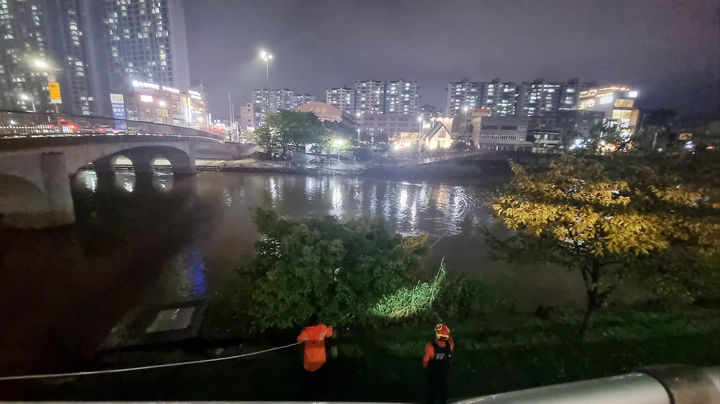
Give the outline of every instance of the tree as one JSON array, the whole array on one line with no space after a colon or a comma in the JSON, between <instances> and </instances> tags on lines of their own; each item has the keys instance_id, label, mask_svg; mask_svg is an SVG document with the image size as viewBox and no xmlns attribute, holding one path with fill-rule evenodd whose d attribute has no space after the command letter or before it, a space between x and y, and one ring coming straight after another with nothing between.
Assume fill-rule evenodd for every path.
<instances>
[{"instance_id":1,"label":"tree","mask_svg":"<svg viewBox=\"0 0 720 404\"><path fill-rule=\"evenodd\" d=\"M279 145L277 137L270 129L268 125L263 125L254 131L251 138L268 154L271 159L274 153L277 149Z\"/></svg>"},{"instance_id":2,"label":"tree","mask_svg":"<svg viewBox=\"0 0 720 404\"><path fill-rule=\"evenodd\" d=\"M327 131L316 115L310 112L301 112L282 110L278 112L268 115L265 125L269 127L269 129L277 140L278 146L282 151L282 156L286 155L288 148L295 148L301 145L311 143L322 143L327 136Z\"/></svg>"},{"instance_id":3,"label":"tree","mask_svg":"<svg viewBox=\"0 0 720 404\"><path fill-rule=\"evenodd\" d=\"M630 276L643 280L639 283L660 296L688 301L709 291L716 294L720 280L720 210L717 171L713 182L703 184L693 177L694 169L677 173L671 169L703 164L698 160L670 163L660 160L641 159L633 155L624 154L609 156L578 156L566 155L556 160L546 172L530 174L517 164L512 165L514 176L503 192L493 198L491 205L500 221L517 232L506 241L492 240L510 256L518 257L521 252L532 254L535 260L542 259L559 264L581 273L587 297L586 311L580 329L581 335L587 330L592 313L604 305L609 295Z\"/></svg>"},{"instance_id":4,"label":"tree","mask_svg":"<svg viewBox=\"0 0 720 404\"><path fill-rule=\"evenodd\" d=\"M283 219L273 210L258 208L253 213L253 220L262 236L256 244L257 256L238 268L241 291L249 303L245 308L246 314L253 319L255 329L295 327L301 324L314 313L327 320L336 323L352 315L357 322L369 317L372 309L381 298L415 282L419 275L419 261L427 236L405 237L390 234L381 224L362 219L342 224L335 218L291 220Z\"/></svg>"},{"instance_id":5,"label":"tree","mask_svg":"<svg viewBox=\"0 0 720 404\"><path fill-rule=\"evenodd\" d=\"M620 130L617 122L607 121L601 122L591 128L587 144L587 149L593 153L605 154L605 152L624 151L629 150L630 140L630 135Z\"/></svg>"}]
</instances>

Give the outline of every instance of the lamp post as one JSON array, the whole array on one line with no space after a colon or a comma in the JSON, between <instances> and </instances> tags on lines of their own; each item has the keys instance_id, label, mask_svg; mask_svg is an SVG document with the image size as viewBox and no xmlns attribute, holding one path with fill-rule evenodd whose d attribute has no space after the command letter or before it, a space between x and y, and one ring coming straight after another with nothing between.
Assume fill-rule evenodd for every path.
<instances>
[{"instance_id":1,"label":"lamp post","mask_svg":"<svg viewBox=\"0 0 720 404\"><path fill-rule=\"evenodd\" d=\"M423 122L423 116L421 115L417 118L419 126L418 133L418 139L417 137L418 143L418 148L417 146L418 153L418 157L421 153L421 134Z\"/></svg>"},{"instance_id":2,"label":"lamp post","mask_svg":"<svg viewBox=\"0 0 720 404\"><path fill-rule=\"evenodd\" d=\"M340 159L340 150L344 142L342 139L335 139L333 142L337 149L337 159L339 165Z\"/></svg>"},{"instance_id":3,"label":"lamp post","mask_svg":"<svg viewBox=\"0 0 720 404\"><path fill-rule=\"evenodd\" d=\"M266 68L266 76L265 97L266 109L265 113L268 114L269 104L269 62L273 59L273 55L269 53L264 50L261 50L260 55L261 59L265 60Z\"/></svg>"}]
</instances>

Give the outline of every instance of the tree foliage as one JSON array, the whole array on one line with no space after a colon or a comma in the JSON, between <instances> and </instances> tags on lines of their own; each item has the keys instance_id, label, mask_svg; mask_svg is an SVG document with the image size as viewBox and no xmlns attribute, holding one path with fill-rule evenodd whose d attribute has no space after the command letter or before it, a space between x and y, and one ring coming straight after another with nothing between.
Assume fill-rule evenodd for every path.
<instances>
[{"instance_id":1,"label":"tree foliage","mask_svg":"<svg viewBox=\"0 0 720 404\"><path fill-rule=\"evenodd\" d=\"M419 275L419 262L426 236L406 237L391 234L380 224L362 218L342 224L335 218L291 220L283 219L273 210L258 208L253 213L253 219L262 237L256 244L257 256L238 268L247 301L252 302L245 307L245 311L253 320L255 329L295 327L303 323L314 313L329 322L336 323L351 316L358 322L368 318L372 307L383 297L416 281Z\"/></svg>"},{"instance_id":2,"label":"tree foliage","mask_svg":"<svg viewBox=\"0 0 720 404\"><path fill-rule=\"evenodd\" d=\"M688 167L718 169L718 163L691 160L673 162L644 159L631 155L624 154L611 156L578 156L566 155L556 160L546 172L530 174L517 164L512 165L514 177L502 193L493 198L492 207L499 219L509 228L517 231L511 238L501 243L511 255L524 251L537 257L581 272L588 298L586 316L582 330L586 327L590 314L605 303L609 294L630 277L635 277L641 285L664 297L689 301L718 284L720 247L720 208L717 190L717 172L714 180L700 181Z\"/></svg>"},{"instance_id":3,"label":"tree foliage","mask_svg":"<svg viewBox=\"0 0 720 404\"><path fill-rule=\"evenodd\" d=\"M285 156L288 148L295 147L310 143L323 143L328 135L325 127L313 112L301 112L282 110L276 113L268 115L266 123L270 130L277 140L278 147L282 150L282 155Z\"/></svg>"}]
</instances>

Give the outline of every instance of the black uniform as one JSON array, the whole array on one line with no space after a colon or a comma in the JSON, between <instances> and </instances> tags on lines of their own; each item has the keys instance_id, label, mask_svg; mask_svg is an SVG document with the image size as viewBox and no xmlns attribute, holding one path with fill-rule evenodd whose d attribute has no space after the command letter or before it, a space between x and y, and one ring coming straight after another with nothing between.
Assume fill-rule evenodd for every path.
<instances>
[{"instance_id":1,"label":"black uniform","mask_svg":"<svg viewBox=\"0 0 720 404\"><path fill-rule=\"evenodd\" d=\"M440 347L434 340L432 343L435 355L428 361L427 370L428 383L429 387L427 399L428 404L437 402L442 403L447 403L447 387L450 370L450 359L452 356L452 352L449 341L445 343L445 347Z\"/></svg>"}]
</instances>

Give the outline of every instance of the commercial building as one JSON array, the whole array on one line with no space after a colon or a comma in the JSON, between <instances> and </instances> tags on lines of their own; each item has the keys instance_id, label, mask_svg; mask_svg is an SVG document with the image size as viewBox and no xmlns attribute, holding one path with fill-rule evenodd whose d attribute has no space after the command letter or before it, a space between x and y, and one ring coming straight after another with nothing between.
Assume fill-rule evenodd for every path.
<instances>
[{"instance_id":1,"label":"commercial building","mask_svg":"<svg viewBox=\"0 0 720 404\"><path fill-rule=\"evenodd\" d=\"M528 132L529 118L520 117L485 116L473 121L473 133L474 141L478 148L493 150L531 151L533 147L533 142L528 140Z\"/></svg>"},{"instance_id":2,"label":"commercial building","mask_svg":"<svg viewBox=\"0 0 720 404\"><path fill-rule=\"evenodd\" d=\"M352 113L356 113L356 90L349 88L343 87L341 88L332 88L326 89L326 103L331 105L339 109L344 112Z\"/></svg>"},{"instance_id":3,"label":"commercial building","mask_svg":"<svg viewBox=\"0 0 720 404\"><path fill-rule=\"evenodd\" d=\"M191 90L186 93L172 87L159 85L152 83L133 81L133 90L123 93L127 119L151 122L202 129L207 129L207 113L204 100L201 93Z\"/></svg>"},{"instance_id":4,"label":"commercial building","mask_svg":"<svg viewBox=\"0 0 720 404\"><path fill-rule=\"evenodd\" d=\"M360 133L364 134L363 138L369 138L373 142L385 142L390 137L402 132L411 132L418 133L420 124L418 120L417 116L408 114L393 114L371 113L362 113L357 119L357 128Z\"/></svg>"},{"instance_id":5,"label":"commercial building","mask_svg":"<svg viewBox=\"0 0 720 404\"><path fill-rule=\"evenodd\" d=\"M60 98L55 98L59 112L88 115L94 111L94 98L92 94L88 70L86 19L80 0L0 0L0 84L0 104L2 108L30 111L47 112L55 109L51 102L48 89L48 81L57 82L60 89Z\"/></svg>"},{"instance_id":6,"label":"commercial building","mask_svg":"<svg viewBox=\"0 0 720 404\"><path fill-rule=\"evenodd\" d=\"M594 111L603 113L605 120L615 122L622 129L627 129L631 134L637 126L639 115L639 110L634 106L634 102L638 95L638 91L623 85L613 85L610 86L588 89L580 93L579 96L577 109L581 111Z\"/></svg>"},{"instance_id":7,"label":"commercial building","mask_svg":"<svg viewBox=\"0 0 720 404\"><path fill-rule=\"evenodd\" d=\"M581 82L577 79L573 79L562 83L561 92L559 100L558 110L562 111L571 110L576 110L580 93L590 88L597 87L597 83L593 82Z\"/></svg>"},{"instance_id":8,"label":"commercial building","mask_svg":"<svg viewBox=\"0 0 720 404\"><path fill-rule=\"evenodd\" d=\"M239 107L239 118L238 122L239 128L241 134L251 131L253 131L259 121L260 117L260 113L255 103L248 103Z\"/></svg>"}]
</instances>

